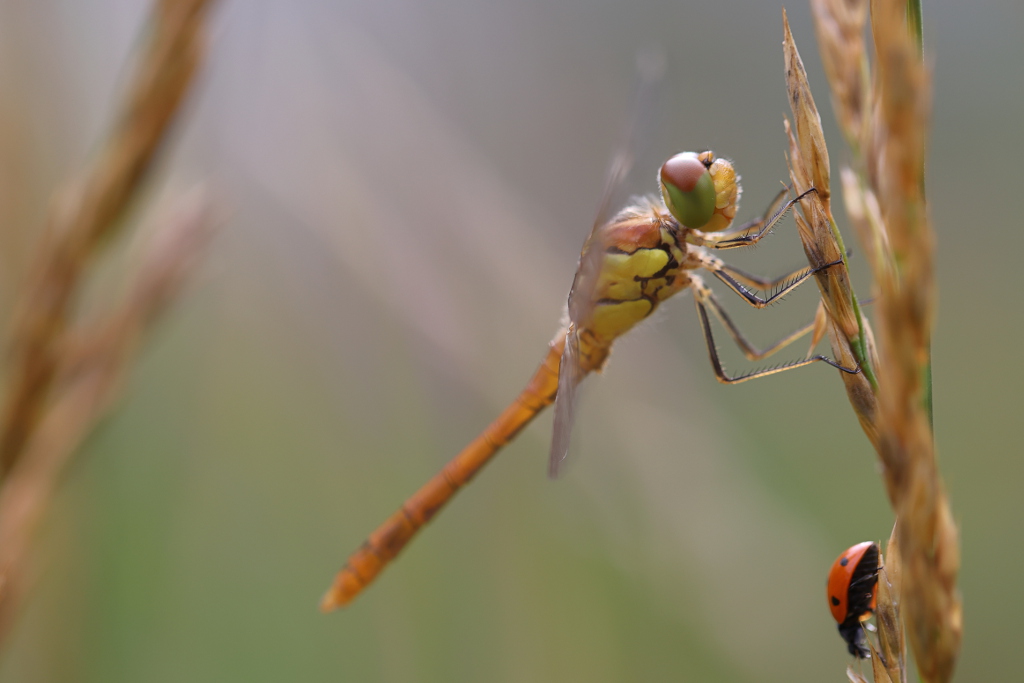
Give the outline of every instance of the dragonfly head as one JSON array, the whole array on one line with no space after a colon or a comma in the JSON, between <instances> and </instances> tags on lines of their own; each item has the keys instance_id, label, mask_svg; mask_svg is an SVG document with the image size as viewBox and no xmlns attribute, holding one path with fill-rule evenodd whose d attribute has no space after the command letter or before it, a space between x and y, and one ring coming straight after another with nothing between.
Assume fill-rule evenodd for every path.
<instances>
[{"instance_id":1,"label":"dragonfly head","mask_svg":"<svg viewBox=\"0 0 1024 683\"><path fill-rule=\"evenodd\" d=\"M663 201L670 212L681 224L689 228L716 231L726 228L735 213L739 190L736 174L730 162L716 157L712 151L706 151L699 154L691 152L677 154L663 164L659 173L659 178Z\"/></svg>"}]
</instances>

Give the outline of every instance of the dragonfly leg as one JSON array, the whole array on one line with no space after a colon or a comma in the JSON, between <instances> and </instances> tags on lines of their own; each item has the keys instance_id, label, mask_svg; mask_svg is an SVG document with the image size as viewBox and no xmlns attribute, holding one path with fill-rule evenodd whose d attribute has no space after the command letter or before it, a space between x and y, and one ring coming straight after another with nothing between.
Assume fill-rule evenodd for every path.
<instances>
[{"instance_id":1,"label":"dragonfly leg","mask_svg":"<svg viewBox=\"0 0 1024 683\"><path fill-rule=\"evenodd\" d=\"M783 190L773 201L763 217L741 225L734 229L716 233L707 233L695 230L690 232L690 239L700 246L705 246L716 249L727 249L748 246L755 244L768 234L785 215L793 205L817 190L812 188L778 207L787 190Z\"/></svg>"},{"instance_id":2,"label":"dragonfly leg","mask_svg":"<svg viewBox=\"0 0 1024 683\"><path fill-rule=\"evenodd\" d=\"M701 283L699 297L706 308L710 310L728 332L748 360L756 361L772 355L812 331L816 325L814 321L803 326L762 350L753 345L742 333L714 295L713 291ZM699 289L695 286L695 292Z\"/></svg>"},{"instance_id":3,"label":"dragonfly leg","mask_svg":"<svg viewBox=\"0 0 1024 683\"><path fill-rule=\"evenodd\" d=\"M750 273L746 271L725 263L714 257L710 257L706 260L715 266L712 270L725 270L737 281L744 285L762 290L769 290L783 285L801 276L812 269L806 265L776 277L767 277Z\"/></svg>"},{"instance_id":4,"label":"dragonfly leg","mask_svg":"<svg viewBox=\"0 0 1024 683\"><path fill-rule=\"evenodd\" d=\"M734 384L757 378L775 374L819 362L823 362L844 372L855 374L861 372L859 367L847 368L836 361L823 355L816 355L768 368L760 369L732 376L726 373L720 360L711 327L708 309L709 307L720 320L729 320L715 299L711 290L697 277L693 275L691 284L697 310L707 345L711 363L717 379L722 383ZM797 339L811 329L812 325L796 331L762 353L762 357L775 352ZM747 353L747 347L754 351L758 351L745 340L730 319L725 325L741 348Z\"/></svg>"},{"instance_id":5,"label":"dragonfly leg","mask_svg":"<svg viewBox=\"0 0 1024 683\"><path fill-rule=\"evenodd\" d=\"M763 308L783 297L808 279L811 275L828 268L843 263L841 259L813 268L806 266L777 278L766 278L748 273L726 264L720 258L704 253L695 254L702 267L709 271L752 306L759 308ZM752 291L750 287L771 291L767 297L759 296Z\"/></svg>"},{"instance_id":6,"label":"dragonfly leg","mask_svg":"<svg viewBox=\"0 0 1024 683\"><path fill-rule=\"evenodd\" d=\"M781 208L790 189L787 185L773 199L772 201L762 214L758 217L739 225L735 225L715 234L714 237L729 238L760 230L767 219L775 216L783 211Z\"/></svg>"}]
</instances>

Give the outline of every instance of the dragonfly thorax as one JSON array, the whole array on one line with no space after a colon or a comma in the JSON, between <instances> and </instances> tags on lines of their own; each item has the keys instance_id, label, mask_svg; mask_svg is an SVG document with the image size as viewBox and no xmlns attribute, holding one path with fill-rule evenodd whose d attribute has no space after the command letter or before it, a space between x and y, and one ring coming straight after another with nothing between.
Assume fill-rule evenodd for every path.
<instances>
[{"instance_id":1,"label":"dragonfly thorax","mask_svg":"<svg viewBox=\"0 0 1024 683\"><path fill-rule=\"evenodd\" d=\"M688 271L702 266L688 255L687 234L695 229L705 233L722 231L729 227L735 215L740 191L738 179L731 162L707 152L678 154L663 165L660 173L662 197L642 197L592 234L587 250L596 248L601 254L600 264L594 269L596 280L591 287L583 286L581 291L591 291L591 304L584 319L577 321L600 343L611 344L613 340L653 313L660 303L690 285Z\"/></svg>"},{"instance_id":2,"label":"dragonfly thorax","mask_svg":"<svg viewBox=\"0 0 1024 683\"><path fill-rule=\"evenodd\" d=\"M598 275L592 291L592 306L586 320L581 321L597 340L608 344L652 313L659 304L689 284L687 255L688 249L684 234L685 229L655 197L647 197L626 208L593 235L591 247L602 251Z\"/></svg>"}]
</instances>

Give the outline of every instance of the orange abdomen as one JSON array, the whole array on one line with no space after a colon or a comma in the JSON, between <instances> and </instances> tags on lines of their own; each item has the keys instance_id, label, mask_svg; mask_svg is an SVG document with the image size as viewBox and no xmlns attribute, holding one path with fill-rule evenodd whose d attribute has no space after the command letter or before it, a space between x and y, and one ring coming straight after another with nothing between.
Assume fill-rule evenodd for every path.
<instances>
[{"instance_id":1,"label":"orange abdomen","mask_svg":"<svg viewBox=\"0 0 1024 683\"><path fill-rule=\"evenodd\" d=\"M346 605L362 592L413 537L493 456L540 412L554 401L558 384L559 366L565 339L564 330L551 342L547 356L516 400L475 439L411 497L367 538L361 547L350 556L346 564L336 576L332 586L321 602L321 610L328 611Z\"/></svg>"}]
</instances>

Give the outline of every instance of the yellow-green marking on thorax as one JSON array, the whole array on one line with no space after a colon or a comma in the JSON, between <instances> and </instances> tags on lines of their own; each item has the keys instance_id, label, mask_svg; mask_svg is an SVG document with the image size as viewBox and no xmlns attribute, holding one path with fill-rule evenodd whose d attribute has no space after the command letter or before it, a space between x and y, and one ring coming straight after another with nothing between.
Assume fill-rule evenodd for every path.
<instances>
[{"instance_id":1,"label":"yellow-green marking on thorax","mask_svg":"<svg viewBox=\"0 0 1024 683\"><path fill-rule=\"evenodd\" d=\"M613 222L607 229L605 240L608 245L603 261L595 293L596 301L588 327L599 337L609 342L622 334L651 314L658 304L680 288L681 278L679 269L685 253L677 244L673 236L657 214L641 217L627 216L622 220Z\"/></svg>"},{"instance_id":2,"label":"yellow-green marking on thorax","mask_svg":"<svg viewBox=\"0 0 1024 683\"><path fill-rule=\"evenodd\" d=\"M689 229L715 232L724 229L732 222L739 193L738 179L729 161L706 151L699 154L688 152L675 155L662 166L659 175L662 197L668 212L652 199L623 211L595 236L604 252L594 294L593 308L584 325L599 340L609 343L652 313L659 303L687 286L690 281L682 266L686 261L685 231Z\"/></svg>"}]
</instances>

